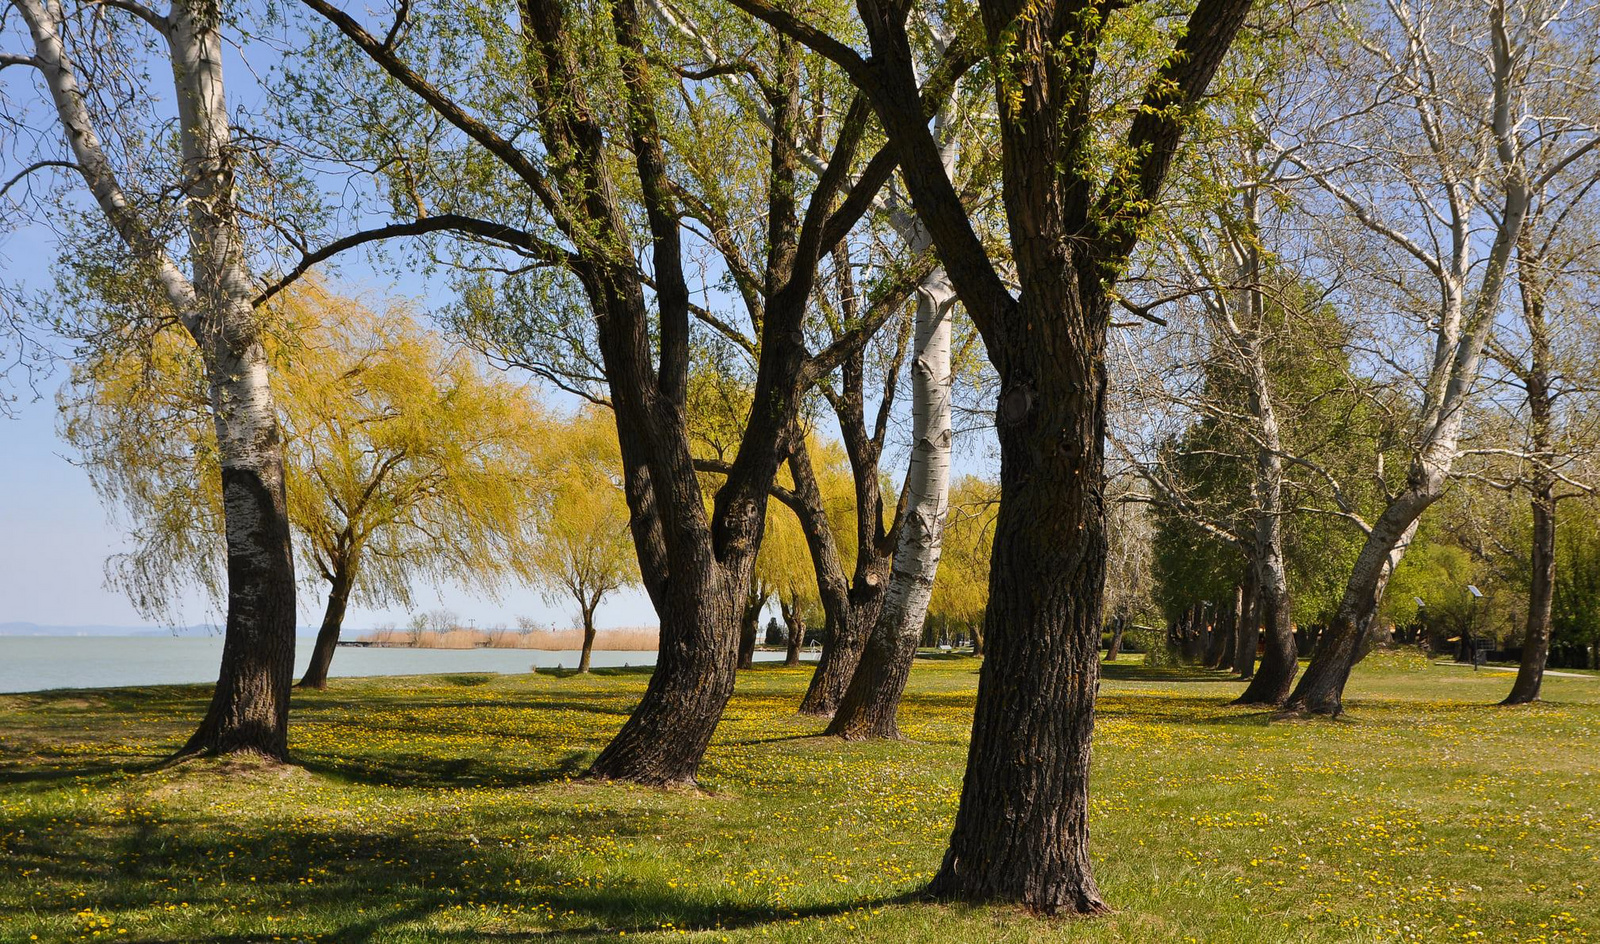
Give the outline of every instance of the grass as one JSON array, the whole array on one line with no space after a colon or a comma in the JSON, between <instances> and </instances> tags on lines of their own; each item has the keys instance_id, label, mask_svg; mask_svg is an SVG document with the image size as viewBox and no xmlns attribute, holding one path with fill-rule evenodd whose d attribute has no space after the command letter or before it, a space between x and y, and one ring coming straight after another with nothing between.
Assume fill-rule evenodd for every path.
<instances>
[{"instance_id":1,"label":"grass","mask_svg":"<svg viewBox=\"0 0 1600 944\"><path fill-rule=\"evenodd\" d=\"M1391 656L1367 660L1353 680L1342 721L1271 722L1263 712L1225 707L1238 686L1213 674L1147 670L1128 661L1107 668L1095 745L1093 845L1099 882L1116 914L1093 920L1035 918L1015 908L934 905L911 897L937 866L957 801L978 662L967 658L919 663L903 716L909 743L850 745L816 737L822 722L793 715L809 670L765 667L744 674L703 768L702 791L659 791L573 781L642 691L646 675L621 669L586 677L469 675L334 681L326 693L295 693L291 768L208 761L160 771L149 766L183 741L209 693L195 686L0 695L0 940L450 942L614 939L1149 942L1600 941L1600 678L1550 678L1546 704L1518 709L1491 708L1511 678Z\"/></svg>"}]
</instances>

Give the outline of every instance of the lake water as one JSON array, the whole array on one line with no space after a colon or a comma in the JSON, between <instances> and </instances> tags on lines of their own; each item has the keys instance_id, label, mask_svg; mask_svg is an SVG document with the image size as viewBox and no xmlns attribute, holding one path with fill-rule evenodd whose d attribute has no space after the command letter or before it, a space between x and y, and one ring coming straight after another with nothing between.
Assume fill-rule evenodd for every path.
<instances>
[{"instance_id":1,"label":"lake water","mask_svg":"<svg viewBox=\"0 0 1600 944\"><path fill-rule=\"evenodd\" d=\"M122 636L84 637L17 637L0 637L0 694L55 689L215 682L223 643L221 637ZM474 672L527 673L533 668L576 668L579 652L523 649L475 649L465 650L339 647L332 662L330 677L350 677ZM655 651L595 651L592 655L593 667L654 665ZM304 671L311 652L311 639L300 639L296 648L296 679ZM784 658L783 652L757 651L755 658L764 661Z\"/></svg>"}]
</instances>

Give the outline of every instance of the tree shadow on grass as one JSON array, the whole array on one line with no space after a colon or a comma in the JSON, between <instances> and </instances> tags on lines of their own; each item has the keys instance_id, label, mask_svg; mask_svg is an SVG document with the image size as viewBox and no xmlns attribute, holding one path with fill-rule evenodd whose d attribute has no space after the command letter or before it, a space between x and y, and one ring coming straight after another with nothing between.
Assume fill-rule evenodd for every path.
<instances>
[{"instance_id":1,"label":"tree shadow on grass","mask_svg":"<svg viewBox=\"0 0 1600 944\"><path fill-rule=\"evenodd\" d=\"M599 859L583 845L583 831L630 846L662 831L662 813L610 810L546 820L507 813L500 822L467 813L461 822L437 821L425 832L396 828L396 822L344 827L274 819L224 823L205 818L133 820L108 816L52 830L45 815L19 818L9 852L12 864L31 876L33 914L63 919L85 907L129 923L128 941L240 942L314 935L320 940L359 944L400 934L444 941L614 937L669 928L690 931L742 928L839 914L909 900L909 896L848 897L799 907L780 907L760 901L730 901L728 889L714 885L703 891L667 887L667 872L635 869L613 859ZM560 847L526 839L556 827L572 833L572 840ZM159 933L140 934L138 914L164 914ZM672 850L664 845L651 858L657 863Z\"/></svg>"},{"instance_id":2,"label":"tree shadow on grass","mask_svg":"<svg viewBox=\"0 0 1600 944\"><path fill-rule=\"evenodd\" d=\"M1100 675L1102 679L1118 681L1143 682L1168 682L1191 683L1199 682L1220 683L1244 681L1226 670L1208 669L1196 666L1172 666L1154 667L1121 663L1110 663L1100 662Z\"/></svg>"},{"instance_id":3,"label":"tree shadow on grass","mask_svg":"<svg viewBox=\"0 0 1600 944\"><path fill-rule=\"evenodd\" d=\"M313 756L297 758L296 762L306 770L341 782L378 786L425 788L471 787L526 787L579 777L586 769L594 753L589 751L574 751L561 758L553 765L533 768L516 766L500 760L476 756L444 757L417 754L393 755L381 760L368 756Z\"/></svg>"}]
</instances>

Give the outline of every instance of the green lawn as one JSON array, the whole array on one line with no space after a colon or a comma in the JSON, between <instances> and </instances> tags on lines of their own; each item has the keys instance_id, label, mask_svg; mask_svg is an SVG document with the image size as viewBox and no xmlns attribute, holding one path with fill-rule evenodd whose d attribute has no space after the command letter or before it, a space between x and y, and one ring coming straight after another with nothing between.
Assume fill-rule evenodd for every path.
<instances>
[{"instance_id":1,"label":"green lawn","mask_svg":"<svg viewBox=\"0 0 1600 944\"><path fill-rule=\"evenodd\" d=\"M1266 713L1225 707L1238 686L1214 675L1148 670L1128 659L1107 670L1095 745L1093 841L1099 884L1116 914L1090 921L1037 919L1015 909L935 906L911 898L937 865L957 799L978 662L969 658L919 662L905 708L906 744L848 745L815 736L822 722L794 715L807 673L771 667L745 673L701 773L703 792L649 790L574 781L643 689L645 674L623 671L580 677L482 675L335 681L326 694L296 694L291 743L297 767L265 768L205 761L166 771L149 766L182 742L209 692L198 686L0 695L0 941L518 941L608 938L825 941L1600 941L1600 677L1550 678L1543 706L1495 708L1511 677L1387 655L1358 668L1343 720L1270 723Z\"/></svg>"}]
</instances>

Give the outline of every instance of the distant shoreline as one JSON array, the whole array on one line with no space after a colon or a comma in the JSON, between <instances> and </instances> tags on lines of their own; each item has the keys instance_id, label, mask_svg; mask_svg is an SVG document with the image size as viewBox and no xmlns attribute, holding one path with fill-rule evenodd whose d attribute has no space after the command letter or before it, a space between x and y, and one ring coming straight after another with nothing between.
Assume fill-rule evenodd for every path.
<instances>
[{"instance_id":1,"label":"distant shoreline","mask_svg":"<svg viewBox=\"0 0 1600 944\"><path fill-rule=\"evenodd\" d=\"M433 644L415 644L408 642L378 642L356 639L352 640L340 640L337 645L342 648L399 649L453 651L484 649L570 652L578 650L581 646L562 645L558 640L538 640L512 645L496 645L485 643L471 645ZM644 652L657 652L659 648L658 642L654 641L649 646L620 645L609 644L602 636L597 638L593 647L595 651Z\"/></svg>"},{"instance_id":2,"label":"distant shoreline","mask_svg":"<svg viewBox=\"0 0 1600 944\"><path fill-rule=\"evenodd\" d=\"M348 636L340 640L340 647L398 649L432 649L455 650L494 649L546 651L577 651L582 649L583 633L581 629L534 629L525 631L500 628L490 629L406 630L386 628ZM626 627L598 630L593 647L594 651L657 652L659 648L659 630L654 627Z\"/></svg>"}]
</instances>

